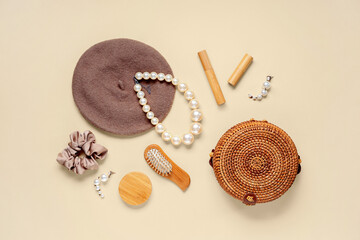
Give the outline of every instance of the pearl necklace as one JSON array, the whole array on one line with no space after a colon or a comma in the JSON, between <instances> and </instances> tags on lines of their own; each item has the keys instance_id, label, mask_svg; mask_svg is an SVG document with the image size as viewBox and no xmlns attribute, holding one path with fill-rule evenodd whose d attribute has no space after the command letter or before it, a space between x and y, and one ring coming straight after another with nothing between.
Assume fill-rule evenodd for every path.
<instances>
[{"instance_id":1,"label":"pearl necklace","mask_svg":"<svg viewBox=\"0 0 360 240\"><path fill-rule=\"evenodd\" d=\"M166 74L162 73L150 72L152 73L146 72L142 73L137 71L134 78L135 83L134 88L135 92L137 92L137 97L139 98L139 102L142 107L142 109L146 116L155 127L155 131L160 134L165 142L171 141L174 146L177 146L183 143L186 145L191 145L194 141L194 135L199 135L202 130L202 126L199 122L201 121L203 117L202 112L198 109L199 103L194 97L194 91L188 90L188 86L184 83L180 83L177 78L173 78L171 74ZM147 104L147 100L145 97L145 93L142 88L138 81L143 79L144 80L154 80L165 81L172 84L176 87L178 91L184 94L185 99L189 101L189 105L192 110L191 113L191 118L193 122L191 125L190 132L185 134L181 137L174 135L167 131L165 127L159 120L152 111L150 111L151 107Z\"/></svg>"}]
</instances>

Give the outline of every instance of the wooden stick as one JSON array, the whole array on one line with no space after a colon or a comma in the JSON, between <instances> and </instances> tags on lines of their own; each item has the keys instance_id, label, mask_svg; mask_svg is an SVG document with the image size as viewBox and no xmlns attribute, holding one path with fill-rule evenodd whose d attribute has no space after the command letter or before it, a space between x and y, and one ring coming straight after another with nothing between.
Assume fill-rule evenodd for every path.
<instances>
[{"instance_id":1,"label":"wooden stick","mask_svg":"<svg viewBox=\"0 0 360 240\"><path fill-rule=\"evenodd\" d=\"M237 86L236 85L247 69L253 60L253 57L247 54L245 54L245 55L242 59L238 66L237 66L235 70L227 82L233 86Z\"/></svg>"},{"instance_id":2,"label":"wooden stick","mask_svg":"<svg viewBox=\"0 0 360 240\"><path fill-rule=\"evenodd\" d=\"M206 50L205 50L198 52L198 54L199 57L205 72L207 78L211 88L216 101L218 105L221 105L225 103L226 102L219 84L211 64L207 54Z\"/></svg>"}]
</instances>

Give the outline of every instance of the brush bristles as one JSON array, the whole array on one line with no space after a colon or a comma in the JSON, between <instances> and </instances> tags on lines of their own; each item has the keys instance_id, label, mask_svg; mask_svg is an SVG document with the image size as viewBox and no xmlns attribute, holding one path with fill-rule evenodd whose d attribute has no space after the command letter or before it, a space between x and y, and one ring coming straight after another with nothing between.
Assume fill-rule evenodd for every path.
<instances>
[{"instance_id":1,"label":"brush bristles","mask_svg":"<svg viewBox=\"0 0 360 240\"><path fill-rule=\"evenodd\" d=\"M153 148L147 151L146 155L147 156L146 160L151 167L159 174L163 176L167 176L171 173L172 169L172 164L168 161L166 160L165 156L163 156L159 150Z\"/></svg>"}]
</instances>

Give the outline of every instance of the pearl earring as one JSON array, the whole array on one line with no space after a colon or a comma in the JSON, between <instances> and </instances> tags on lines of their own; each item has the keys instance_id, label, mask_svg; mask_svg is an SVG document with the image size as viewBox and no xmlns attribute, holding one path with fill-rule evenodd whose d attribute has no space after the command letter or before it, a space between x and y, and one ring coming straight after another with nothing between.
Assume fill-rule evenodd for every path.
<instances>
[{"instance_id":1,"label":"pearl earring","mask_svg":"<svg viewBox=\"0 0 360 240\"><path fill-rule=\"evenodd\" d=\"M104 198L104 194L101 192L100 183L102 182L104 183L108 181L108 180L111 176L112 175L116 173L112 171L111 171L110 170L108 174L101 174L101 176L94 180L94 183L95 189L100 197L103 198Z\"/></svg>"},{"instance_id":2,"label":"pearl earring","mask_svg":"<svg viewBox=\"0 0 360 240\"><path fill-rule=\"evenodd\" d=\"M248 97L251 99L260 101L269 94L268 93L268 92L271 86L270 81L272 80L273 76L268 76L267 75L266 80L263 84L261 93L259 95L255 96L251 95L253 94L248 94Z\"/></svg>"}]
</instances>

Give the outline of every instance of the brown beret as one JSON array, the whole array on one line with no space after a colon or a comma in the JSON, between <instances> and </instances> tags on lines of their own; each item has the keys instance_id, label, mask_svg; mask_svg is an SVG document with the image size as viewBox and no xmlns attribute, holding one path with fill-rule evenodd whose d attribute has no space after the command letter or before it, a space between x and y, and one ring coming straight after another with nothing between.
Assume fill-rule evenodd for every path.
<instances>
[{"instance_id":1,"label":"brown beret","mask_svg":"<svg viewBox=\"0 0 360 240\"><path fill-rule=\"evenodd\" d=\"M121 135L132 135L141 133L150 129L153 127L142 110L142 108L133 89L134 85L134 76L136 72L154 72L168 74L173 74L169 65L162 55L153 48L141 42L129 39L114 39L98 43L91 47L82 55L77 64L73 75L72 90L75 103L84 118L97 127L108 132ZM175 87L171 84L164 81L142 80L140 83L146 88L145 95L152 110L159 119L161 123L164 120L171 108L174 99Z\"/></svg>"}]
</instances>

